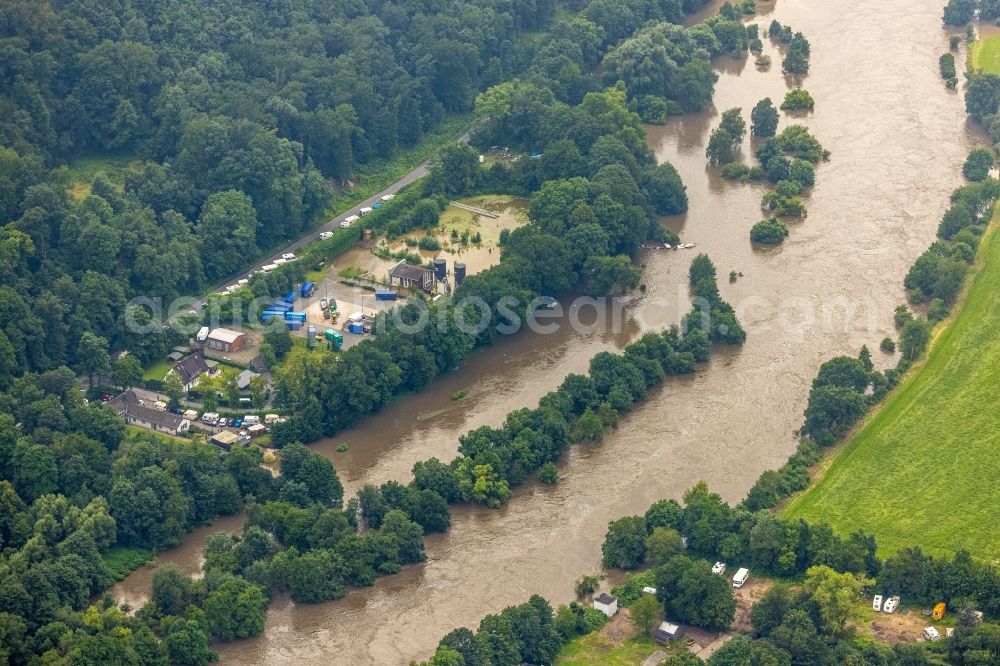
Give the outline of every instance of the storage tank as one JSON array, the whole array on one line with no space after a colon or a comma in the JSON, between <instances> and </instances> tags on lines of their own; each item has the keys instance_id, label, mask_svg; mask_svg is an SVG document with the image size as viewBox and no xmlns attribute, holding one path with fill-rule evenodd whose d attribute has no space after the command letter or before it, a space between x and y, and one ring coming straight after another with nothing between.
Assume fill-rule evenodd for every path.
<instances>
[{"instance_id":1,"label":"storage tank","mask_svg":"<svg viewBox=\"0 0 1000 666\"><path fill-rule=\"evenodd\" d=\"M447 267L446 260L437 257L433 262L435 277L436 281L445 281L447 278Z\"/></svg>"},{"instance_id":2,"label":"storage tank","mask_svg":"<svg viewBox=\"0 0 1000 666\"><path fill-rule=\"evenodd\" d=\"M454 267L454 274L455 282L456 286L460 285L464 279L466 272L466 265L463 263L456 263Z\"/></svg>"}]
</instances>

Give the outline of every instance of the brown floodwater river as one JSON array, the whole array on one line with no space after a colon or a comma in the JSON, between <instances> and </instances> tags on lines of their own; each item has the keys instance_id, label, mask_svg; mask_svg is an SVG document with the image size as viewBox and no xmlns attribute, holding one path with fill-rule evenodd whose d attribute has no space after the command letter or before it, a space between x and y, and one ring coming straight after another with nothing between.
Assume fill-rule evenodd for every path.
<instances>
[{"instance_id":1,"label":"brown floodwater river","mask_svg":"<svg viewBox=\"0 0 1000 666\"><path fill-rule=\"evenodd\" d=\"M785 244L768 250L751 247L748 229L760 219L761 185L726 182L705 166L704 145L722 110L740 105L746 118L757 100L768 95L778 104L791 85L780 73L780 53L764 40L775 63L768 73L757 72L752 60L720 60L714 108L648 129L649 142L659 160L674 163L688 188L690 211L663 222L698 249L643 251L645 291L625 303L622 324L611 329L568 329L549 335L521 332L484 351L418 395L405 398L357 428L314 446L334 461L349 494L365 482L408 481L413 462L435 456L447 461L456 454L459 435L482 424L499 425L510 410L532 405L571 372L583 372L595 352L620 349L644 330L661 329L687 309L686 270L696 252L707 252L719 268L721 292L738 310L750 333L742 349L720 350L692 376L666 381L598 445L573 447L560 465L561 481L552 487L531 483L517 489L503 509L456 507L450 532L427 539L428 561L329 603L302 606L280 597L269 607L266 631L255 639L216 646L224 663L401 664L430 655L442 634L539 593L557 604L570 601L574 579L600 568L600 547L609 519L644 511L656 499L678 496L702 478L730 502L738 502L763 470L780 466L794 448L809 385L821 361L868 344L881 365L892 361L876 350L879 340L893 333L891 310L904 299L901 281L911 263L930 243L950 191L960 183L960 164L978 138L965 119L961 94L946 90L938 72L938 56L947 49L947 34L940 26L941 3L782 0L761 5L763 30L773 17L803 32L812 43L811 72L803 83L818 103L814 113L800 118L833 154L817 171L817 184L807 201L808 219L792 225ZM196 572L207 527L159 558ZM144 568L115 587L119 598L138 604L149 594L149 570ZM744 273L734 284L727 281L730 270ZM466 390L465 399L452 402L450 394ZM238 517L221 525L237 530Z\"/></svg>"}]
</instances>

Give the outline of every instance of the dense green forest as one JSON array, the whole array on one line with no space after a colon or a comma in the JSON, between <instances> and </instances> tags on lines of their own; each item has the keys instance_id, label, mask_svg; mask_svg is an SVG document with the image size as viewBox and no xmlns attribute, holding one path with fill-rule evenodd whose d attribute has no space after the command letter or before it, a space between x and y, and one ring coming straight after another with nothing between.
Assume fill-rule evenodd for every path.
<instances>
[{"instance_id":1,"label":"dense green forest","mask_svg":"<svg viewBox=\"0 0 1000 666\"><path fill-rule=\"evenodd\" d=\"M63 1L3 1L0 61L0 349L0 659L19 665L37 655L56 663L205 663L214 658L209 638L232 639L261 632L268 595L285 591L303 603L333 598L423 557L423 533L447 529L449 501L503 502L503 489L557 459L568 442L592 439L666 375L686 371L707 355L709 342L740 343L744 333L715 288L714 268L705 260L692 287L728 327L704 333L694 327L641 341L622 357L600 357L588 378L572 378L538 410L522 410L497 432L470 434L462 460L423 463L410 486L373 488L347 503L330 462L296 444L357 421L401 393L418 389L500 335L494 328L472 336L455 328L408 339L392 328L326 367L316 354L295 384L278 376L279 399L300 413L273 436L284 447L279 477L262 468L259 448L237 447L224 456L213 446L131 434L111 411L85 400L76 375L107 375L112 352L125 351L147 364L181 340L156 324L156 300L198 293L282 241L297 237L321 218L333 194L364 169L416 145L452 114L475 111L483 121L473 141L544 152L542 158L480 169L471 148L451 145L436 159L432 175L382 218L397 229L423 225L443 198L473 192L505 192L531 197L530 223L505 237L502 264L465 282L459 295L526 300L580 284L601 293L631 274L628 259L648 237L661 237L654 215L684 211L688 202L677 172L652 160L639 122L709 104L716 77L708 61L747 42L741 21L723 15L690 30L674 25L702 2L424 2L416 3ZM203 580L193 581L168 568L157 574L151 603L130 617L107 601L87 609L90 600L153 552L177 543L187 530L248 506L244 535L210 540ZM253 295L269 293L295 278L294 267L253 281ZM124 167L82 183L76 164L111 159ZM643 61L669 65L670 72L655 83L641 83ZM641 52L648 36L653 49L669 48L668 60ZM329 249L346 249L352 236L340 233ZM447 303L449 322L463 313ZM496 492L480 492L486 477ZM359 390L337 392L344 381Z\"/></svg>"},{"instance_id":2,"label":"dense green forest","mask_svg":"<svg viewBox=\"0 0 1000 666\"><path fill-rule=\"evenodd\" d=\"M546 91L542 97L511 105L507 142L532 141L542 149L556 137L574 139L585 155L602 130L586 118L570 138L559 126L536 126L547 106L571 109L617 76L639 97L629 104L645 111L649 95L687 110L709 102L715 78L707 60L733 44L717 36L746 33L740 21L719 18L688 31L657 22L678 20L704 3L675 1L632 3L604 0L558 7L552 2L331 3L315 1L268 3L121 0L114 2L4 0L0 39L4 75L0 81L0 290L0 377L77 364L81 334L91 331L115 350L129 349L148 362L170 345L153 334L136 341L124 328L125 315L143 322L148 314L125 305L134 295L166 299L202 291L206 285L243 267L262 250L300 234L323 215L332 188L342 185L362 165L389 158L420 141L447 113L470 111L482 89L516 78L520 89ZM135 158L117 181L99 175L80 196L67 196L68 170L55 167L79 157L109 153ZM645 68L664 63L620 40L649 22L657 32L656 51L668 46L672 75L639 86ZM605 82L590 73L610 48L605 64Z\"/></svg>"}]
</instances>

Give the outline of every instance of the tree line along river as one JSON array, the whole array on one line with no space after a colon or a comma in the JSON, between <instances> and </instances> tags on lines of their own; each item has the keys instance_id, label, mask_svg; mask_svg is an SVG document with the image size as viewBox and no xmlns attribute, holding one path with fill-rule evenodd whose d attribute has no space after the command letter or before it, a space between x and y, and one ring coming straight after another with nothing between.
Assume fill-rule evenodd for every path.
<instances>
[{"instance_id":1,"label":"tree line along river","mask_svg":"<svg viewBox=\"0 0 1000 666\"><path fill-rule=\"evenodd\" d=\"M738 502L763 470L780 466L793 450L809 385L822 360L869 345L879 363L878 340L893 333L892 310L904 300L901 278L931 240L966 155L977 137L966 121L960 93L944 89L936 61L948 46L938 3L780 0L759 6L762 29L774 18L806 34L812 45L810 74L803 82L816 101L815 113L798 118L833 154L819 169L804 222L790 224L791 236L777 248L754 249L748 240L749 228L762 217L758 204L766 186L724 181L706 165L705 144L722 111L739 105L747 119L754 103L768 95L777 105L793 82L782 77L776 48L764 40L775 65L763 74L748 60L719 59L714 106L648 129L648 140L659 160L674 163L688 188L689 212L663 222L712 258L719 270L722 296L737 308L749 334L743 349L718 351L695 375L667 381L632 411L599 445L573 447L560 465L560 482L552 487L530 483L516 489L503 509L454 508L450 531L427 539L428 560L331 603L299 606L280 596L269 607L266 632L253 639L216 646L223 663L266 664L295 663L400 664L429 655L445 632L539 593L556 604L570 601L574 579L600 569L600 545L609 520L645 510L654 500L679 494L702 478L729 502ZM687 307L686 271L695 251L648 250L639 255L647 290L626 300L622 324L616 330L564 328L552 335L521 332L484 351L419 394L402 399L358 427L312 447L333 460L349 496L365 483L409 480L412 463L434 456L449 461L456 453L459 435L481 425L499 426L509 411L534 404L572 372L583 372L596 352L619 349L643 333L674 323ZM200 529L159 558L193 573L199 570L205 537L215 530L239 531L243 519L237 515ZM138 605L148 596L151 572L145 567L114 587L116 598ZM730 269L744 273L734 284L725 279ZM462 401L449 400L458 389L467 392Z\"/></svg>"}]
</instances>

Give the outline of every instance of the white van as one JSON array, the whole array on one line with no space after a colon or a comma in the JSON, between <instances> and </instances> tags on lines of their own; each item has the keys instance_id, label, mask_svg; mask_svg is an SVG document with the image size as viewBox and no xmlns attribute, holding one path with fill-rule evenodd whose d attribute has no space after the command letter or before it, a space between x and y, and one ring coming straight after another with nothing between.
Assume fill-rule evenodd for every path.
<instances>
[{"instance_id":1,"label":"white van","mask_svg":"<svg viewBox=\"0 0 1000 666\"><path fill-rule=\"evenodd\" d=\"M735 575L732 582L732 586L735 588L739 588L743 586L747 580L749 576L749 570L745 568L740 568Z\"/></svg>"},{"instance_id":2,"label":"white van","mask_svg":"<svg viewBox=\"0 0 1000 666\"><path fill-rule=\"evenodd\" d=\"M278 414L270 413L265 415L264 420L265 424L270 425L278 421L280 417Z\"/></svg>"},{"instance_id":3,"label":"white van","mask_svg":"<svg viewBox=\"0 0 1000 666\"><path fill-rule=\"evenodd\" d=\"M332 237L334 232L330 231L322 231L324 232L320 232L319 237L322 240L326 240Z\"/></svg>"},{"instance_id":4,"label":"white van","mask_svg":"<svg viewBox=\"0 0 1000 666\"><path fill-rule=\"evenodd\" d=\"M278 265L274 263L262 265L261 270L264 273L268 273L273 271L277 269Z\"/></svg>"},{"instance_id":5,"label":"white van","mask_svg":"<svg viewBox=\"0 0 1000 666\"><path fill-rule=\"evenodd\" d=\"M722 562L716 562L712 568L712 574L722 575L726 572L726 564Z\"/></svg>"},{"instance_id":6,"label":"white van","mask_svg":"<svg viewBox=\"0 0 1000 666\"><path fill-rule=\"evenodd\" d=\"M243 422L245 426L249 426L256 425L260 423L260 417L257 415L246 415Z\"/></svg>"},{"instance_id":7,"label":"white van","mask_svg":"<svg viewBox=\"0 0 1000 666\"><path fill-rule=\"evenodd\" d=\"M392 200L395 196L394 194L393 194L382 195L381 200L383 202L387 202Z\"/></svg>"},{"instance_id":8,"label":"white van","mask_svg":"<svg viewBox=\"0 0 1000 666\"><path fill-rule=\"evenodd\" d=\"M935 641L940 640L941 636L938 630L934 627L929 626L924 629L922 633L924 638L929 641Z\"/></svg>"},{"instance_id":9,"label":"white van","mask_svg":"<svg viewBox=\"0 0 1000 666\"><path fill-rule=\"evenodd\" d=\"M212 412L207 412L202 415L202 421L209 425L214 425L218 422L219 414Z\"/></svg>"},{"instance_id":10,"label":"white van","mask_svg":"<svg viewBox=\"0 0 1000 666\"><path fill-rule=\"evenodd\" d=\"M362 207L359 211L360 216L364 216L374 211L371 207Z\"/></svg>"}]
</instances>

